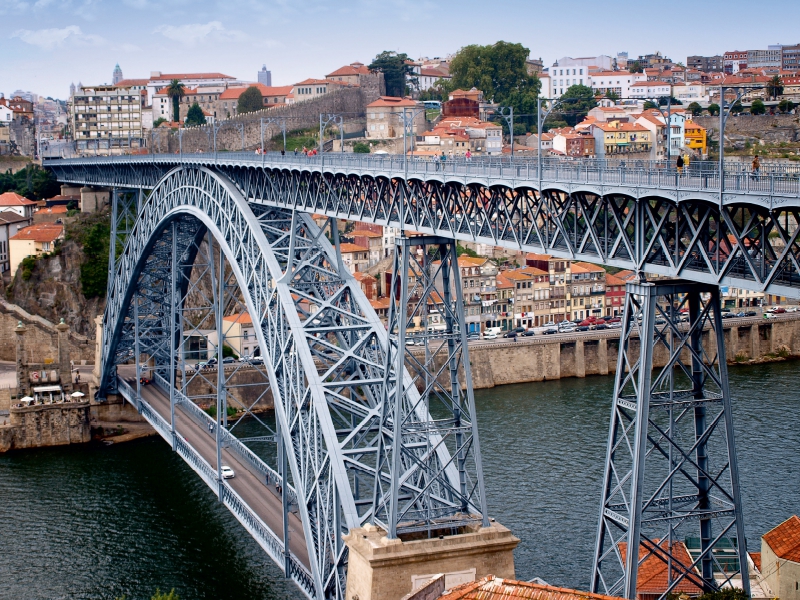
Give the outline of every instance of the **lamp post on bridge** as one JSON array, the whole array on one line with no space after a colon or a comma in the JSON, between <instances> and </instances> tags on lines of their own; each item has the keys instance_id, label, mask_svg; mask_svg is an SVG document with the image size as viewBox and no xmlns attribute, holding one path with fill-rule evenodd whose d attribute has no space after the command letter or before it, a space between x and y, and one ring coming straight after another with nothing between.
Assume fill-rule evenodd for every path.
<instances>
[{"instance_id":1,"label":"lamp post on bridge","mask_svg":"<svg viewBox=\"0 0 800 600\"><path fill-rule=\"evenodd\" d=\"M722 210L724 195L724 183L725 179L724 168L724 138L725 126L734 106L738 103L744 94L745 88L726 88L723 84L720 87L720 108L719 112L720 122L719 145L719 208ZM726 107L725 102L725 93L726 89L731 89L736 90L736 99Z\"/></svg>"},{"instance_id":2,"label":"lamp post on bridge","mask_svg":"<svg viewBox=\"0 0 800 600\"><path fill-rule=\"evenodd\" d=\"M426 111L425 107L409 111L408 107L404 107L402 113L394 113L398 116L401 116L403 124L403 131L404 167L404 173L406 183L408 178L408 151L407 142L409 135L415 135L413 123L414 119L417 115ZM401 236L403 229L403 221L401 218ZM413 153L414 143L413 138L411 149Z\"/></svg>"},{"instance_id":3,"label":"lamp post on bridge","mask_svg":"<svg viewBox=\"0 0 800 600\"><path fill-rule=\"evenodd\" d=\"M510 106L505 107L501 106L497 110L496 114L502 118L506 122L509 129L510 139L510 146L511 160L513 160L514 138L514 109ZM501 157L502 155L502 146L501 148Z\"/></svg>"},{"instance_id":4,"label":"lamp post on bridge","mask_svg":"<svg viewBox=\"0 0 800 600\"><path fill-rule=\"evenodd\" d=\"M283 136L283 149L285 153L286 147L286 117L262 117L260 121L261 121L261 150L262 156L264 153L264 132L264 125L269 124L276 123L280 125Z\"/></svg>"},{"instance_id":5,"label":"lamp post on bridge","mask_svg":"<svg viewBox=\"0 0 800 600\"><path fill-rule=\"evenodd\" d=\"M343 116L332 113L320 113L319 151L321 162L320 175L323 176L322 168L324 167L324 154L323 139L324 131L329 124L336 124L339 128L341 138L342 150L343 152Z\"/></svg>"}]
</instances>

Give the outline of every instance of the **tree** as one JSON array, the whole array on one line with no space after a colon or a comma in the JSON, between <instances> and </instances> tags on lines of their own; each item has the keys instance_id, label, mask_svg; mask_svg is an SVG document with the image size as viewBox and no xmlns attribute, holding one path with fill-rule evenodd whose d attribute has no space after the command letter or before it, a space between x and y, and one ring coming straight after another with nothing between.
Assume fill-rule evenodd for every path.
<instances>
[{"instance_id":1,"label":"tree","mask_svg":"<svg viewBox=\"0 0 800 600\"><path fill-rule=\"evenodd\" d=\"M567 89L560 99L561 101L559 112L563 120L567 122L570 126L574 126L585 118L589 111L597 106L597 102L592 89L587 86L581 85L573 85Z\"/></svg>"},{"instance_id":2,"label":"tree","mask_svg":"<svg viewBox=\"0 0 800 600\"><path fill-rule=\"evenodd\" d=\"M606 98L613 101L617 101L619 99L619 95L612 90L608 90L605 95Z\"/></svg>"},{"instance_id":3,"label":"tree","mask_svg":"<svg viewBox=\"0 0 800 600\"><path fill-rule=\"evenodd\" d=\"M779 75L774 75L770 81L767 86L767 93L773 100L782 95L784 88L782 80Z\"/></svg>"},{"instance_id":4,"label":"tree","mask_svg":"<svg viewBox=\"0 0 800 600\"><path fill-rule=\"evenodd\" d=\"M669 106L667 105L679 106L683 103L674 97L663 96L658 99L659 106Z\"/></svg>"},{"instance_id":5,"label":"tree","mask_svg":"<svg viewBox=\"0 0 800 600\"><path fill-rule=\"evenodd\" d=\"M156 592L151 598L151 600L179 600L179 595L175 592L174 588L167 594L162 592L157 588Z\"/></svg>"},{"instance_id":6,"label":"tree","mask_svg":"<svg viewBox=\"0 0 800 600\"><path fill-rule=\"evenodd\" d=\"M166 122L166 119L162 117L160 117L154 121L153 124L153 128L157 128L158 127L165 122Z\"/></svg>"},{"instance_id":7,"label":"tree","mask_svg":"<svg viewBox=\"0 0 800 600\"><path fill-rule=\"evenodd\" d=\"M362 142L356 142L353 146L353 153L370 153L370 147L368 143Z\"/></svg>"},{"instance_id":8,"label":"tree","mask_svg":"<svg viewBox=\"0 0 800 600\"><path fill-rule=\"evenodd\" d=\"M693 116L697 116L701 114L702 114L703 110L701 106L696 102L693 102L688 105L687 109Z\"/></svg>"},{"instance_id":9,"label":"tree","mask_svg":"<svg viewBox=\"0 0 800 600\"><path fill-rule=\"evenodd\" d=\"M778 109L783 113L787 113L793 110L795 104L790 100L786 99L782 99L778 105Z\"/></svg>"},{"instance_id":10,"label":"tree","mask_svg":"<svg viewBox=\"0 0 800 600\"><path fill-rule=\"evenodd\" d=\"M263 109L264 105L262 92L255 86L249 86L239 97L237 107L238 114L243 114Z\"/></svg>"},{"instance_id":11,"label":"tree","mask_svg":"<svg viewBox=\"0 0 800 600\"><path fill-rule=\"evenodd\" d=\"M761 115L765 113L766 109L764 103L759 99L754 99L751 104L750 113L753 115Z\"/></svg>"},{"instance_id":12,"label":"tree","mask_svg":"<svg viewBox=\"0 0 800 600\"><path fill-rule=\"evenodd\" d=\"M649 100L644 102L643 109L645 110L654 109L658 108L657 104Z\"/></svg>"},{"instance_id":13,"label":"tree","mask_svg":"<svg viewBox=\"0 0 800 600\"><path fill-rule=\"evenodd\" d=\"M708 113L713 116L718 115L719 115L720 111L720 107L719 105L715 103L711 103L707 108Z\"/></svg>"},{"instance_id":14,"label":"tree","mask_svg":"<svg viewBox=\"0 0 800 600\"><path fill-rule=\"evenodd\" d=\"M399 53L392 51L384 51L377 55L368 68L371 70L383 73L387 96L401 97L405 96L406 88L407 76L413 74L413 67L409 63L409 57L404 53Z\"/></svg>"},{"instance_id":15,"label":"tree","mask_svg":"<svg viewBox=\"0 0 800 600\"><path fill-rule=\"evenodd\" d=\"M733 114L738 114L742 113L744 109L743 106L740 101L736 101L736 103L731 107L730 112Z\"/></svg>"},{"instance_id":16,"label":"tree","mask_svg":"<svg viewBox=\"0 0 800 600\"><path fill-rule=\"evenodd\" d=\"M536 103L541 86L537 77L527 73L526 61L530 53L522 44L500 41L492 45L483 46L471 45L461 48L451 62L449 71L451 78L446 87L446 91L475 88L482 91L485 99L501 106L513 107L515 115L515 123L523 123L529 128L535 125Z\"/></svg>"},{"instance_id":17,"label":"tree","mask_svg":"<svg viewBox=\"0 0 800 600\"><path fill-rule=\"evenodd\" d=\"M630 67L629 66L629 71L632 73L643 73L643 68L639 61L634 61Z\"/></svg>"},{"instance_id":18,"label":"tree","mask_svg":"<svg viewBox=\"0 0 800 600\"><path fill-rule=\"evenodd\" d=\"M180 121L180 100L185 94L185 86L177 79L173 79L170 83L165 92L172 102L173 112L173 121L178 122Z\"/></svg>"},{"instance_id":19,"label":"tree","mask_svg":"<svg viewBox=\"0 0 800 600\"><path fill-rule=\"evenodd\" d=\"M196 101L189 109L187 112L187 115L185 123L187 126L191 126L206 125L206 119L202 109Z\"/></svg>"},{"instance_id":20,"label":"tree","mask_svg":"<svg viewBox=\"0 0 800 600\"><path fill-rule=\"evenodd\" d=\"M741 588L725 588L719 591L707 592L700 596L697 600L748 600L748 597Z\"/></svg>"}]
</instances>

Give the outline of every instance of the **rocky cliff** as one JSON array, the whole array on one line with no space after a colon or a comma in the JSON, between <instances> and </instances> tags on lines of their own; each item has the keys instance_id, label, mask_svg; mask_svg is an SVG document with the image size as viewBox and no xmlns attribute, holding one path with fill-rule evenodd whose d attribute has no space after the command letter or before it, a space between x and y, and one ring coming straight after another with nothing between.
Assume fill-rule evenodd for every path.
<instances>
[{"instance_id":1,"label":"rocky cliff","mask_svg":"<svg viewBox=\"0 0 800 600\"><path fill-rule=\"evenodd\" d=\"M97 224L101 226L109 221L107 212L82 216L66 227L65 239L55 252L45 255L34 262L30 270L28 279L24 278L25 272L22 268L18 269L12 281L5 286L4 295L7 301L22 307L26 311L58 324L62 317L73 331L90 338L95 338L94 317L104 311L105 299L104 294L89 299L83 294L81 282L81 268L88 260L80 233L87 231ZM91 261L97 261L98 257L91 257Z\"/></svg>"}]
</instances>

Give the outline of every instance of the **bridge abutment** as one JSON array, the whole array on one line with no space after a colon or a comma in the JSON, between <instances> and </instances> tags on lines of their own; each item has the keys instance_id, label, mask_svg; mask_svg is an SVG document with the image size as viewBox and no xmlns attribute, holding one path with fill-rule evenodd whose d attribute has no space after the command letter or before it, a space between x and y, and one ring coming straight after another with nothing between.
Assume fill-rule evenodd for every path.
<instances>
[{"instance_id":1,"label":"bridge abutment","mask_svg":"<svg viewBox=\"0 0 800 600\"><path fill-rule=\"evenodd\" d=\"M489 527L470 527L456 535L417 539L389 539L384 530L370 525L352 530L343 538L349 550L348 572L346 594L347 600L397 600L419 587L433 576L440 573L445 574L445 587L449 589L456 585L476 580L488 575L511 579L515 577L513 551L520 541L507 528L496 522L491 522Z\"/></svg>"}]
</instances>

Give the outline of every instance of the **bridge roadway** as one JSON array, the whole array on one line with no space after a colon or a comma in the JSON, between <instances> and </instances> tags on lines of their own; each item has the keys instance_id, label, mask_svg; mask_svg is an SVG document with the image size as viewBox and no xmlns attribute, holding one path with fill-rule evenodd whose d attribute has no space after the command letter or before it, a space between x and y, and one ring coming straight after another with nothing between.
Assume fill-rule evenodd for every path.
<instances>
[{"instance_id":1,"label":"bridge roadway","mask_svg":"<svg viewBox=\"0 0 800 600\"><path fill-rule=\"evenodd\" d=\"M234 468L235 478L223 480L223 484L235 491L247 505L274 533L283 542L283 518L281 496L274 483L266 484L263 478L255 475L235 454L223 446L222 453L222 463ZM175 432L197 452L213 469L217 462L215 439L212 433L193 419L181 405L177 404L175 408ZM310 571L310 566L302 524L296 512L289 512L289 544L291 553ZM156 384L141 386L141 398L168 423L170 422L170 400L166 393ZM134 390L136 387L135 372L135 367L127 365L118 367L119 374Z\"/></svg>"}]
</instances>

